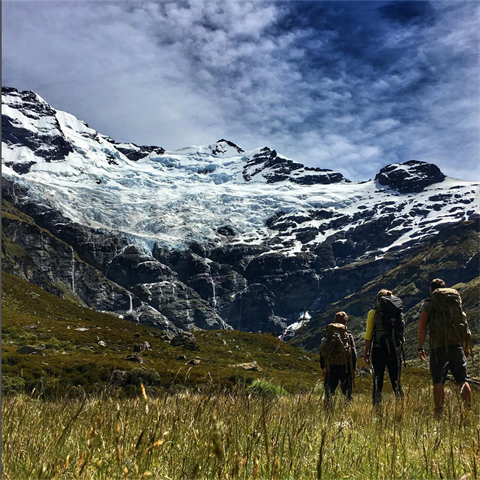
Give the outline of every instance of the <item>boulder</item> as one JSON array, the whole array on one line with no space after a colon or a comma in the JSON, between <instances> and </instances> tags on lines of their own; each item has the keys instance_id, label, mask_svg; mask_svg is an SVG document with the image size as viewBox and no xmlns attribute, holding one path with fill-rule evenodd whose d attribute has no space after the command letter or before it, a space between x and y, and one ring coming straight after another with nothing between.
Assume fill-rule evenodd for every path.
<instances>
[{"instance_id":1,"label":"boulder","mask_svg":"<svg viewBox=\"0 0 480 480\"><path fill-rule=\"evenodd\" d=\"M17 349L16 352L20 354L30 355L33 354L44 355L39 349L31 346L24 346Z\"/></svg>"},{"instance_id":2,"label":"boulder","mask_svg":"<svg viewBox=\"0 0 480 480\"><path fill-rule=\"evenodd\" d=\"M175 336L174 336L170 342L171 346L184 348L188 350L197 351L200 349L197 343L193 334L189 332L180 332Z\"/></svg>"},{"instance_id":3,"label":"boulder","mask_svg":"<svg viewBox=\"0 0 480 480\"><path fill-rule=\"evenodd\" d=\"M132 354L134 355L129 355L124 359L126 360L139 363L141 364L146 363L142 356L140 355Z\"/></svg>"},{"instance_id":4,"label":"boulder","mask_svg":"<svg viewBox=\"0 0 480 480\"><path fill-rule=\"evenodd\" d=\"M191 359L185 364L190 365L199 365L201 362L201 360L197 358L193 358Z\"/></svg>"},{"instance_id":5,"label":"boulder","mask_svg":"<svg viewBox=\"0 0 480 480\"><path fill-rule=\"evenodd\" d=\"M231 365L232 368L242 368L249 371L262 371L262 370L256 361L252 361L254 362L235 364L237 365Z\"/></svg>"}]
</instances>

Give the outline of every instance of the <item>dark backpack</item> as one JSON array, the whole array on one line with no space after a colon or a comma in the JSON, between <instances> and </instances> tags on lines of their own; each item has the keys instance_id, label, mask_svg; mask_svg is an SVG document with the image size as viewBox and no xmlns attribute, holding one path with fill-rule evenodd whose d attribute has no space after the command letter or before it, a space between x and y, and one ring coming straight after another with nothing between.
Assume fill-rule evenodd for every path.
<instances>
[{"instance_id":1,"label":"dark backpack","mask_svg":"<svg viewBox=\"0 0 480 480\"><path fill-rule=\"evenodd\" d=\"M375 323L374 332L376 344L390 351L400 349L404 342L404 335L405 325L403 313L403 302L399 297L393 296L383 296L380 300L375 317Z\"/></svg>"},{"instance_id":2,"label":"dark backpack","mask_svg":"<svg viewBox=\"0 0 480 480\"><path fill-rule=\"evenodd\" d=\"M463 342L467 341L469 336L469 331L466 316L463 310L461 297L457 290L449 288L438 288L432 294L430 315L429 315L431 348L436 348L440 346L457 345L463 345Z\"/></svg>"},{"instance_id":3,"label":"dark backpack","mask_svg":"<svg viewBox=\"0 0 480 480\"><path fill-rule=\"evenodd\" d=\"M320 354L324 357L327 369L327 370L333 365L345 366L346 371L352 362L352 349L350 341L350 337L346 325L338 323L330 323L325 328L325 341L322 342L320 349Z\"/></svg>"}]
</instances>

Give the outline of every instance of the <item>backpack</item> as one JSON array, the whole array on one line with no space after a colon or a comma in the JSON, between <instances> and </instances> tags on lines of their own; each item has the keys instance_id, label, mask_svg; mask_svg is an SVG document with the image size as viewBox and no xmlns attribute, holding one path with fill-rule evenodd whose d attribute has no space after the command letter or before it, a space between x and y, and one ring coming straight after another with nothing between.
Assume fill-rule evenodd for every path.
<instances>
[{"instance_id":1,"label":"backpack","mask_svg":"<svg viewBox=\"0 0 480 480\"><path fill-rule=\"evenodd\" d=\"M438 288L432 293L431 304L431 308L429 317L430 329L430 337L431 347L434 348L445 345L446 349L450 345L461 345L469 339L469 332L468 325L465 314L462 307L462 301L458 291L450 288Z\"/></svg>"},{"instance_id":2,"label":"backpack","mask_svg":"<svg viewBox=\"0 0 480 480\"><path fill-rule=\"evenodd\" d=\"M350 337L346 325L339 323L330 323L325 328L325 341L321 343L320 353L325 359L327 370L333 365L345 366L346 372L350 364L351 367L352 361L352 349L350 341Z\"/></svg>"},{"instance_id":3,"label":"backpack","mask_svg":"<svg viewBox=\"0 0 480 480\"><path fill-rule=\"evenodd\" d=\"M393 296L385 296L381 297L377 311L375 315L375 324L374 329L375 343L386 349L390 352L400 349L404 342L404 335L405 325L403 313L403 302L399 297Z\"/></svg>"}]
</instances>

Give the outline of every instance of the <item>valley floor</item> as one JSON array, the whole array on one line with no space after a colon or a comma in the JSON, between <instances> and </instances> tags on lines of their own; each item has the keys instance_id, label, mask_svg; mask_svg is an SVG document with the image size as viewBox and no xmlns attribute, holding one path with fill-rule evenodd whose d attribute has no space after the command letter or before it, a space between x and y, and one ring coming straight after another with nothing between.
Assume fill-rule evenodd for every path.
<instances>
[{"instance_id":1,"label":"valley floor","mask_svg":"<svg viewBox=\"0 0 480 480\"><path fill-rule=\"evenodd\" d=\"M463 411L456 393L448 389L447 406L440 419L433 415L430 387L407 389L404 402L397 402L387 393L382 410L373 410L368 393L357 393L352 403L346 407L340 396L331 410L324 409L321 391L291 396L261 397L233 389L228 393L186 393L150 397L148 390L134 399L104 398L45 401L19 396L4 397L2 407L3 479L55 478L105 479L109 478L242 479L268 478L287 479L316 478L354 479L409 478L480 478L480 457L479 401L474 402L473 411Z\"/></svg>"}]
</instances>

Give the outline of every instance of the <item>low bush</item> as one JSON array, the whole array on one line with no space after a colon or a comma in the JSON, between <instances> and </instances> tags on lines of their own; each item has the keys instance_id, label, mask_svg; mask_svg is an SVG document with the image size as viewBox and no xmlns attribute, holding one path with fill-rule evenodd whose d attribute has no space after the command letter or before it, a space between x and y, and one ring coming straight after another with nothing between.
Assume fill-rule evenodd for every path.
<instances>
[{"instance_id":1,"label":"low bush","mask_svg":"<svg viewBox=\"0 0 480 480\"><path fill-rule=\"evenodd\" d=\"M26 383L24 379L18 376L14 377L8 377L2 375L2 393L6 395L23 392L25 388Z\"/></svg>"},{"instance_id":2,"label":"low bush","mask_svg":"<svg viewBox=\"0 0 480 480\"><path fill-rule=\"evenodd\" d=\"M252 394L256 396L261 396L263 395L272 397L283 396L288 396L289 392L282 387L264 379L256 379L252 384L247 387L247 392Z\"/></svg>"}]
</instances>

